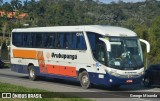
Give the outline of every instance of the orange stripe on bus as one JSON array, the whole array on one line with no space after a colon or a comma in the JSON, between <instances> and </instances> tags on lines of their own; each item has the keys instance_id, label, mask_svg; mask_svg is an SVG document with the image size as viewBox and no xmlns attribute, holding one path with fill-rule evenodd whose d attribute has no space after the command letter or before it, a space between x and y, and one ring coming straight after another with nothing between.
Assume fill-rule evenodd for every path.
<instances>
[{"instance_id":1,"label":"orange stripe on bus","mask_svg":"<svg viewBox=\"0 0 160 101\"><path fill-rule=\"evenodd\" d=\"M35 50L25 50L13 49L13 56L16 58L26 58L33 59L37 59L37 54Z\"/></svg>"},{"instance_id":2,"label":"orange stripe on bus","mask_svg":"<svg viewBox=\"0 0 160 101\"><path fill-rule=\"evenodd\" d=\"M76 67L67 66L53 65L46 65L47 69L49 74L56 74L65 76L76 77L77 75L76 71Z\"/></svg>"}]
</instances>

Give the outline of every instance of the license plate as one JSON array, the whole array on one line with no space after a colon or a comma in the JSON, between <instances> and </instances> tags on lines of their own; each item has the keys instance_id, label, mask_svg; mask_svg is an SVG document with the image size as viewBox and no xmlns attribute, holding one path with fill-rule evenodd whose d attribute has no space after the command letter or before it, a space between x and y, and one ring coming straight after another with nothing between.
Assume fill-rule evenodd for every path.
<instances>
[{"instance_id":1,"label":"license plate","mask_svg":"<svg viewBox=\"0 0 160 101\"><path fill-rule=\"evenodd\" d=\"M126 83L132 83L134 81L132 80L126 80Z\"/></svg>"}]
</instances>

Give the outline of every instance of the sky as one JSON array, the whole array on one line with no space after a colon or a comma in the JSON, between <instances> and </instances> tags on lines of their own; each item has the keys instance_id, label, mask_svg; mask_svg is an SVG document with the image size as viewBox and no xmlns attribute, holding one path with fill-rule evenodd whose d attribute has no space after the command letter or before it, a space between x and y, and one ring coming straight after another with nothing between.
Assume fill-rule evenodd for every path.
<instances>
[{"instance_id":1,"label":"sky","mask_svg":"<svg viewBox=\"0 0 160 101\"><path fill-rule=\"evenodd\" d=\"M128 2L142 2L146 0L121 0L121 1ZM111 3L112 1L117 2L120 0L100 0L101 2L110 3Z\"/></svg>"},{"instance_id":2,"label":"sky","mask_svg":"<svg viewBox=\"0 0 160 101\"><path fill-rule=\"evenodd\" d=\"M146 0L122 0L120 1L129 2L142 2ZM117 2L120 0L99 0L102 2L107 3L111 3L112 1ZM3 0L3 2L10 2L12 0ZM22 2L26 0L21 0Z\"/></svg>"}]
</instances>

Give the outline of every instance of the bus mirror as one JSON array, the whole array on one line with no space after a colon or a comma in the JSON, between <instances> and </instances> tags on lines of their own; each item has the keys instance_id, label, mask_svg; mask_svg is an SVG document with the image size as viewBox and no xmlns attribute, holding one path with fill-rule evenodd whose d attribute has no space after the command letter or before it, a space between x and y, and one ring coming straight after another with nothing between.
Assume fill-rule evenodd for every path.
<instances>
[{"instance_id":1,"label":"bus mirror","mask_svg":"<svg viewBox=\"0 0 160 101\"><path fill-rule=\"evenodd\" d=\"M99 38L99 40L103 41L106 45L108 53L109 52L111 52L111 45L109 41L110 40L108 40L104 38Z\"/></svg>"},{"instance_id":2,"label":"bus mirror","mask_svg":"<svg viewBox=\"0 0 160 101\"><path fill-rule=\"evenodd\" d=\"M150 45L148 41L141 39L139 39L141 43L142 42L146 44L147 52L148 54L150 51Z\"/></svg>"}]
</instances>

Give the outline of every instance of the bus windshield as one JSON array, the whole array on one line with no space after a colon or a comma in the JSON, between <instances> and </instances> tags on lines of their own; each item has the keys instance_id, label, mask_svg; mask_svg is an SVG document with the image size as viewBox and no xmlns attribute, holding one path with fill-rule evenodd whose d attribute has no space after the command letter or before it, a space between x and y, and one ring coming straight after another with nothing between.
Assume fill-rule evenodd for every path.
<instances>
[{"instance_id":1,"label":"bus windshield","mask_svg":"<svg viewBox=\"0 0 160 101\"><path fill-rule=\"evenodd\" d=\"M117 38L110 38L111 50L112 51L108 53L108 65L112 68L126 70L133 70L138 69L143 67L143 59L142 52L141 48L140 43L137 38L119 38L115 37Z\"/></svg>"}]
</instances>

